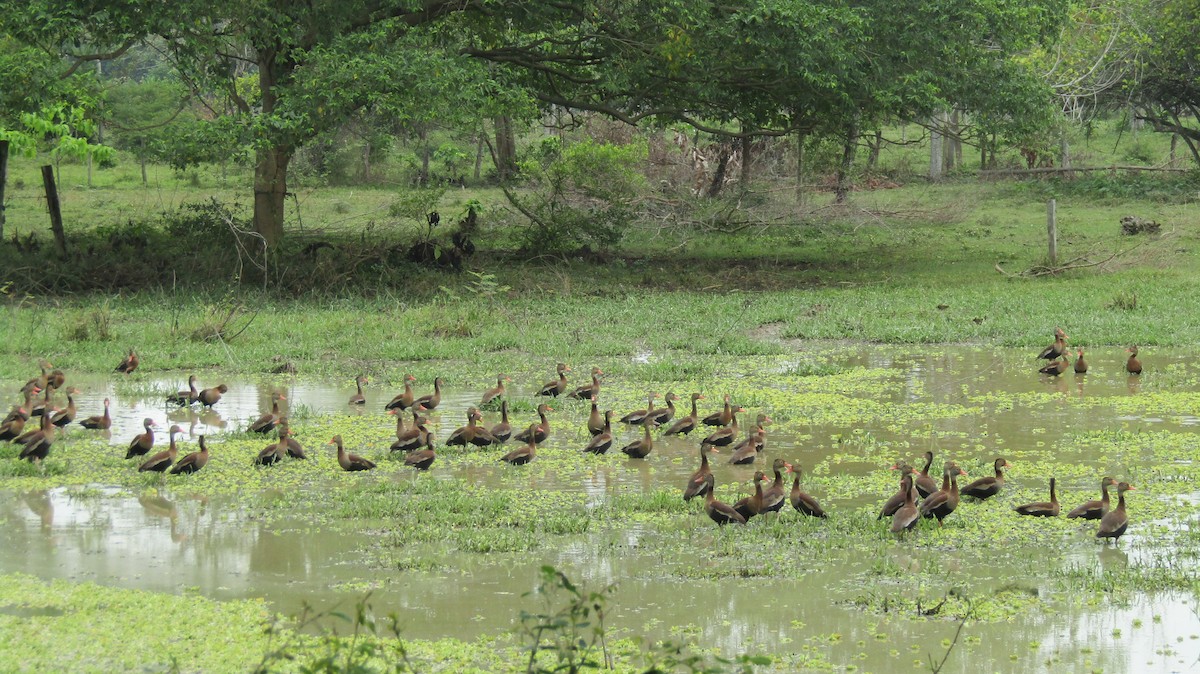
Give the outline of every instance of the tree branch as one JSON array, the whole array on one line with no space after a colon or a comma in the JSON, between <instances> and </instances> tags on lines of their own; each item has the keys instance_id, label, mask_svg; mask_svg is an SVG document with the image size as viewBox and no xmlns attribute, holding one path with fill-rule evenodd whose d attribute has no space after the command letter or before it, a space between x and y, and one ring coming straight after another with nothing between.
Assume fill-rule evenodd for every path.
<instances>
[{"instance_id":1,"label":"tree branch","mask_svg":"<svg viewBox=\"0 0 1200 674\"><path fill-rule=\"evenodd\" d=\"M115 50L110 52L81 55L67 55L75 61L70 67L59 76L60 79L66 79L73 75L83 64L88 62L110 60L118 58L126 53L138 40L134 38L129 38L119 47Z\"/></svg>"}]
</instances>

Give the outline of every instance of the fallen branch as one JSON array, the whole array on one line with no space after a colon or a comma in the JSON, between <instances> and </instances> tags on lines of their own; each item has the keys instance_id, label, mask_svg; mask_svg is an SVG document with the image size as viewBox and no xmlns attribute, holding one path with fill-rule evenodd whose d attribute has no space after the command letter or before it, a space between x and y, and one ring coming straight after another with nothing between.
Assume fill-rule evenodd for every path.
<instances>
[{"instance_id":1,"label":"fallen branch","mask_svg":"<svg viewBox=\"0 0 1200 674\"><path fill-rule=\"evenodd\" d=\"M1010 272L1002 268L998 262L994 266L996 271L1010 278L1032 278L1060 274L1068 271L1099 266L1116 259L1152 242L1149 238L1127 249L1116 251L1104 259L1089 262L1090 253L1077 257L1055 266L1043 265L1038 265L1018 273ZM1170 235L1173 231L1154 241L1160 241Z\"/></svg>"}]
</instances>

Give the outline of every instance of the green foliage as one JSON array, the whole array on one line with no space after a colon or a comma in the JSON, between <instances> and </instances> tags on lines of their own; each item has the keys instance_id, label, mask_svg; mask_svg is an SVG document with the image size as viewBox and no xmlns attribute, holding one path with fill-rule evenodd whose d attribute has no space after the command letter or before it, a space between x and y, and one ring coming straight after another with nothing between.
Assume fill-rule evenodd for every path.
<instances>
[{"instance_id":1,"label":"green foliage","mask_svg":"<svg viewBox=\"0 0 1200 674\"><path fill-rule=\"evenodd\" d=\"M611 661L605 641L604 617L608 598L616 588L611 585L598 591L586 591L580 588L563 573L551 566L542 566L541 571L541 582L535 590L524 596L537 595L544 601L543 612L534 613L522 610L520 614L521 630L529 643L529 664L526 671L532 674L548 674L560 672L576 673L582 669L611 669ZM552 665L542 664L537 656L540 651L551 651L556 658Z\"/></svg>"},{"instance_id":2,"label":"green foliage","mask_svg":"<svg viewBox=\"0 0 1200 674\"><path fill-rule=\"evenodd\" d=\"M544 139L529 158L520 163L521 171L531 182L530 190L519 197L510 192L505 193L532 220L521 236L522 247L527 251L562 252L585 246L603 250L612 249L620 243L634 215L635 202L645 188L645 180L639 169L646 156L646 145L639 143L622 146L588 140L563 147L556 137Z\"/></svg>"}]
</instances>

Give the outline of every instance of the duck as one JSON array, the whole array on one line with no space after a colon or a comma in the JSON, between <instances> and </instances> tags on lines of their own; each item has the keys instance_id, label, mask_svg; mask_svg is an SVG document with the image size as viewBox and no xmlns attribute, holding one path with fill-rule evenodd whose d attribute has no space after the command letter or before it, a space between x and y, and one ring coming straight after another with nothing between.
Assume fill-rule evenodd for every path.
<instances>
[{"instance_id":1,"label":"duck","mask_svg":"<svg viewBox=\"0 0 1200 674\"><path fill-rule=\"evenodd\" d=\"M731 506L715 499L714 491L715 477L710 472L705 478L705 485L703 491L705 495L705 510L707 515L720 526L731 523L746 524L746 518Z\"/></svg>"},{"instance_id":2,"label":"duck","mask_svg":"<svg viewBox=\"0 0 1200 674\"><path fill-rule=\"evenodd\" d=\"M345 471L349 472L370 470L376 467L375 463L367 459L346 451L343 444L343 440L340 434L333 436L329 444L336 445L337 449L339 466Z\"/></svg>"},{"instance_id":3,"label":"duck","mask_svg":"<svg viewBox=\"0 0 1200 674\"><path fill-rule=\"evenodd\" d=\"M68 402L68 406L53 414L51 423L60 428L64 427L73 422L77 411L76 404L73 396L81 391L75 387L69 387L66 391Z\"/></svg>"},{"instance_id":4,"label":"duck","mask_svg":"<svg viewBox=\"0 0 1200 674\"><path fill-rule=\"evenodd\" d=\"M702 445L721 447L730 445L736 437L738 430L737 414L745 411L744 408L738 407L735 409L731 410L730 425L713 432L702 441Z\"/></svg>"},{"instance_id":5,"label":"duck","mask_svg":"<svg viewBox=\"0 0 1200 674\"><path fill-rule=\"evenodd\" d=\"M199 396L196 384L199 378L194 374L190 374L188 380L189 389L179 391L167 397L166 402L172 404L182 407L190 405L198 400Z\"/></svg>"},{"instance_id":6,"label":"duck","mask_svg":"<svg viewBox=\"0 0 1200 674\"><path fill-rule=\"evenodd\" d=\"M790 494L790 502L794 509L805 515L824 519L827 518L827 514L816 499L801 489L800 482L803 470L796 466L792 488Z\"/></svg>"},{"instance_id":7,"label":"duck","mask_svg":"<svg viewBox=\"0 0 1200 674\"><path fill-rule=\"evenodd\" d=\"M901 478L901 490L904 495L904 501L895 511L892 515L892 522L889 529L891 533L898 534L904 531L913 529L921 518L916 502L917 489L915 487L915 481L910 473Z\"/></svg>"},{"instance_id":8,"label":"duck","mask_svg":"<svg viewBox=\"0 0 1200 674\"><path fill-rule=\"evenodd\" d=\"M1085 374L1088 370L1088 364L1085 360L1084 355L1084 349L1080 348L1077 352L1075 361L1073 366L1075 374Z\"/></svg>"},{"instance_id":9,"label":"duck","mask_svg":"<svg viewBox=\"0 0 1200 674\"><path fill-rule=\"evenodd\" d=\"M680 435L686 436L698 426L699 420L697 409L697 401L705 397L699 393L692 393L690 397L691 403L691 413L687 416L683 417L678 420L662 433L663 436Z\"/></svg>"},{"instance_id":10,"label":"duck","mask_svg":"<svg viewBox=\"0 0 1200 674\"><path fill-rule=\"evenodd\" d=\"M476 434L483 429L475 424L483 417L476 407L470 407L467 411L467 425L459 427L452 432L445 442L445 446L463 446L471 444Z\"/></svg>"},{"instance_id":11,"label":"duck","mask_svg":"<svg viewBox=\"0 0 1200 674\"><path fill-rule=\"evenodd\" d=\"M509 452L499 459L512 465L525 465L534 459L536 455L537 444L534 440L536 433L536 422L526 429L529 438L525 445Z\"/></svg>"},{"instance_id":12,"label":"duck","mask_svg":"<svg viewBox=\"0 0 1200 674\"><path fill-rule=\"evenodd\" d=\"M765 425L772 423L772 419L764 413L757 414L755 430L748 430L747 437L734 446L732 455L729 463L737 465L753 463L759 453L764 449L766 432Z\"/></svg>"},{"instance_id":13,"label":"duck","mask_svg":"<svg viewBox=\"0 0 1200 674\"><path fill-rule=\"evenodd\" d=\"M218 386L201 390L197 396L197 400L202 406L210 408L219 402L222 395L228 392L228 386L223 383Z\"/></svg>"},{"instance_id":14,"label":"duck","mask_svg":"<svg viewBox=\"0 0 1200 674\"><path fill-rule=\"evenodd\" d=\"M60 369L54 368L47 376L47 387L51 387L57 390L62 390L65 383L65 373Z\"/></svg>"},{"instance_id":15,"label":"duck","mask_svg":"<svg viewBox=\"0 0 1200 674\"><path fill-rule=\"evenodd\" d=\"M620 422L631 425L640 425L656 411L654 405L654 400L659 394L651 391L648 395L648 404L647 408L637 410L627 413L619 419Z\"/></svg>"},{"instance_id":16,"label":"duck","mask_svg":"<svg viewBox=\"0 0 1200 674\"><path fill-rule=\"evenodd\" d=\"M1054 332L1055 340L1052 344L1041 351L1038 356L1038 359L1055 360L1064 355L1066 347L1066 340L1068 337L1060 327L1056 327Z\"/></svg>"},{"instance_id":17,"label":"duck","mask_svg":"<svg viewBox=\"0 0 1200 674\"><path fill-rule=\"evenodd\" d=\"M1076 507L1067 514L1067 517L1071 519L1079 518L1087 520L1099 520L1109 511L1110 501L1108 487L1117 485L1117 481L1113 478L1107 476L1101 479L1101 491L1102 497L1098 500L1090 500Z\"/></svg>"},{"instance_id":18,"label":"duck","mask_svg":"<svg viewBox=\"0 0 1200 674\"><path fill-rule=\"evenodd\" d=\"M427 410L433 410L440 404L441 398L441 394L442 378L437 376L434 380L434 393L417 398L413 402L414 405L420 404Z\"/></svg>"},{"instance_id":19,"label":"duck","mask_svg":"<svg viewBox=\"0 0 1200 674\"><path fill-rule=\"evenodd\" d=\"M980 500L984 500L999 493L1005 484L1004 476L1001 469L1005 467L1011 467L1003 457L997 457L994 462L994 476L981 477L962 488L961 495L975 498Z\"/></svg>"},{"instance_id":20,"label":"duck","mask_svg":"<svg viewBox=\"0 0 1200 674\"><path fill-rule=\"evenodd\" d=\"M271 397L272 399L272 406L271 411L263 414L249 426L248 432L264 434L268 433L276 427L281 417L280 405L280 401L287 400L286 395L281 392L274 392Z\"/></svg>"},{"instance_id":21,"label":"duck","mask_svg":"<svg viewBox=\"0 0 1200 674\"><path fill-rule=\"evenodd\" d=\"M732 418L732 408L730 402L730 395L725 393L724 400L724 406L722 411L710 414L702 419L702 424L710 426L728 426Z\"/></svg>"},{"instance_id":22,"label":"duck","mask_svg":"<svg viewBox=\"0 0 1200 674\"><path fill-rule=\"evenodd\" d=\"M140 360L135 350L131 348L125 358L114 368L114 372L127 374L131 374L137 369L140 364Z\"/></svg>"},{"instance_id":23,"label":"duck","mask_svg":"<svg viewBox=\"0 0 1200 674\"><path fill-rule=\"evenodd\" d=\"M543 403L538 406L537 410L540 420L534 435L535 441L539 444L543 442L549 437L550 427L546 413L554 409L547 404ZM513 439L520 442L525 442L530 439L526 435L529 431L526 429L515 435Z\"/></svg>"},{"instance_id":24,"label":"duck","mask_svg":"<svg viewBox=\"0 0 1200 674\"><path fill-rule=\"evenodd\" d=\"M674 403L680 399L678 395L673 392L668 392L664 399L666 405L664 408L660 408L648 413L646 417L647 420L653 420L656 426L661 426L667 424L674 418L676 411Z\"/></svg>"},{"instance_id":25,"label":"duck","mask_svg":"<svg viewBox=\"0 0 1200 674\"><path fill-rule=\"evenodd\" d=\"M1138 357L1138 347L1134 345L1125 350L1130 354L1126 362L1125 369L1130 374L1141 374L1143 370L1142 365Z\"/></svg>"},{"instance_id":26,"label":"duck","mask_svg":"<svg viewBox=\"0 0 1200 674\"><path fill-rule=\"evenodd\" d=\"M420 470L429 470L436 459L435 442L434 434L428 433L426 436L425 448L408 452L404 460L405 465Z\"/></svg>"},{"instance_id":27,"label":"duck","mask_svg":"<svg viewBox=\"0 0 1200 674\"><path fill-rule=\"evenodd\" d=\"M1067 371L1070 366L1070 364L1066 354L1063 354L1060 359L1056 360L1045 366L1039 369L1039 373L1057 377Z\"/></svg>"},{"instance_id":28,"label":"duck","mask_svg":"<svg viewBox=\"0 0 1200 674\"><path fill-rule=\"evenodd\" d=\"M736 502L733 507L740 515L748 521L753 517L761 513L763 504L763 494L762 483L765 478L763 471L756 471L753 477L755 492L752 496L745 497Z\"/></svg>"},{"instance_id":29,"label":"duck","mask_svg":"<svg viewBox=\"0 0 1200 674\"><path fill-rule=\"evenodd\" d=\"M485 391L481 398L480 405L482 407L499 398L506 397L506 388L505 383L512 380L504 374L497 375L497 385Z\"/></svg>"},{"instance_id":30,"label":"duck","mask_svg":"<svg viewBox=\"0 0 1200 674\"><path fill-rule=\"evenodd\" d=\"M111 428L112 422L110 411L110 398L105 398L103 402L103 413L100 415L91 416L79 422L80 425L87 429L107 430Z\"/></svg>"},{"instance_id":31,"label":"duck","mask_svg":"<svg viewBox=\"0 0 1200 674\"><path fill-rule=\"evenodd\" d=\"M363 390L363 386L369 382L366 376L361 374L355 378L356 389L356 393L351 395L348 401L348 404L353 405L364 405L366 402L365 396Z\"/></svg>"},{"instance_id":32,"label":"duck","mask_svg":"<svg viewBox=\"0 0 1200 674\"><path fill-rule=\"evenodd\" d=\"M603 369L594 366L591 370L591 383L577 387L571 393L567 394L569 398L581 400L587 400L594 397L598 397L600 391L601 385L599 377L604 374Z\"/></svg>"},{"instance_id":33,"label":"duck","mask_svg":"<svg viewBox=\"0 0 1200 674\"><path fill-rule=\"evenodd\" d=\"M172 425L169 429L169 445L168 449L157 453L153 455L141 464L138 468L138 472L156 472L163 473L167 471L175 461L177 457L178 450L175 438L176 434L183 434L183 429L178 425Z\"/></svg>"},{"instance_id":34,"label":"duck","mask_svg":"<svg viewBox=\"0 0 1200 674\"><path fill-rule=\"evenodd\" d=\"M605 454L611 447L613 443L613 438L611 430L611 424L612 410L606 410L603 416L603 425L600 433L592 437L582 451L594 454Z\"/></svg>"},{"instance_id":35,"label":"duck","mask_svg":"<svg viewBox=\"0 0 1200 674\"><path fill-rule=\"evenodd\" d=\"M193 474L203 469L207 464L209 460L209 451L204 434L198 436L199 451L193 452L188 454L177 462L169 471L172 475L187 474Z\"/></svg>"},{"instance_id":36,"label":"duck","mask_svg":"<svg viewBox=\"0 0 1200 674\"><path fill-rule=\"evenodd\" d=\"M1048 502L1035 502L1026 504L1019 506L1014 509L1017 513L1021 515L1043 517L1055 517L1059 515L1060 511L1060 505L1057 499L1055 490L1056 484L1055 478L1051 477L1049 482L1050 494L1050 498Z\"/></svg>"},{"instance_id":37,"label":"duck","mask_svg":"<svg viewBox=\"0 0 1200 674\"><path fill-rule=\"evenodd\" d=\"M772 465L774 479L771 485L764 491L762 512L778 512L786 502L783 485L782 472L793 472L793 465L781 458L776 458Z\"/></svg>"},{"instance_id":38,"label":"duck","mask_svg":"<svg viewBox=\"0 0 1200 674\"><path fill-rule=\"evenodd\" d=\"M56 409L52 403L53 396L56 390L53 386L48 384L43 391L43 397L41 401L34 403L30 409L30 413L31 417L42 416L48 409L52 414Z\"/></svg>"},{"instance_id":39,"label":"duck","mask_svg":"<svg viewBox=\"0 0 1200 674\"><path fill-rule=\"evenodd\" d=\"M512 436L512 429L508 414L508 404L506 399L501 401L501 420L490 428L489 432L496 442L500 444L506 443Z\"/></svg>"},{"instance_id":40,"label":"duck","mask_svg":"<svg viewBox=\"0 0 1200 674\"><path fill-rule=\"evenodd\" d=\"M914 474L914 484L921 498L925 498L938 489L936 481L928 474L933 463L934 455L932 451L927 450L922 457L926 460L924 466L919 473Z\"/></svg>"},{"instance_id":41,"label":"duck","mask_svg":"<svg viewBox=\"0 0 1200 674\"><path fill-rule=\"evenodd\" d=\"M1104 539L1112 539L1115 544L1128 528L1128 517L1126 511L1125 493L1136 488L1124 481L1117 484L1118 506L1104 515L1101 519L1100 527L1094 536Z\"/></svg>"},{"instance_id":42,"label":"duck","mask_svg":"<svg viewBox=\"0 0 1200 674\"><path fill-rule=\"evenodd\" d=\"M596 396L592 396L590 400L591 407L587 424L587 429L590 435L595 436L603 432L606 421L604 415L599 411L598 400Z\"/></svg>"},{"instance_id":43,"label":"duck","mask_svg":"<svg viewBox=\"0 0 1200 674\"><path fill-rule=\"evenodd\" d=\"M414 403L414 395L411 384L415 382L415 377L411 374L405 374L403 378L404 384L404 390L385 405L384 410L391 410L396 409L403 410L407 409Z\"/></svg>"},{"instance_id":44,"label":"duck","mask_svg":"<svg viewBox=\"0 0 1200 674\"><path fill-rule=\"evenodd\" d=\"M425 425L428 419L422 415L424 408L418 405L412 408L413 420L412 427L397 436L397 440L390 447L390 451L401 451L410 452L426 445L429 432ZM403 412L397 408L389 411L389 414L399 415Z\"/></svg>"},{"instance_id":45,"label":"duck","mask_svg":"<svg viewBox=\"0 0 1200 674\"><path fill-rule=\"evenodd\" d=\"M559 362L556 366L556 370L558 378L550 381L543 385L534 395L543 396L558 397L566 390L568 382L565 373L571 371L570 367L564 363Z\"/></svg>"},{"instance_id":46,"label":"duck","mask_svg":"<svg viewBox=\"0 0 1200 674\"><path fill-rule=\"evenodd\" d=\"M264 447L258 454L253 463L254 465L269 466L282 461L285 452L285 448L281 436L277 441Z\"/></svg>"},{"instance_id":47,"label":"duck","mask_svg":"<svg viewBox=\"0 0 1200 674\"><path fill-rule=\"evenodd\" d=\"M284 452L291 458L303 460L307 459L307 455L301 444L295 438L287 422L287 417L283 417L280 421L278 428L280 444L284 445Z\"/></svg>"},{"instance_id":48,"label":"duck","mask_svg":"<svg viewBox=\"0 0 1200 674\"><path fill-rule=\"evenodd\" d=\"M17 438L13 442L24 446L17 458L27 460L31 463L44 461L47 457L54 441L56 427L52 424L49 416L43 416L38 430L28 432Z\"/></svg>"},{"instance_id":49,"label":"duck","mask_svg":"<svg viewBox=\"0 0 1200 674\"><path fill-rule=\"evenodd\" d=\"M922 501L919 507L922 517L936 517L941 527L943 520L957 509L960 501L960 495L957 483L957 476L967 474L953 462L947 462L944 468L942 488Z\"/></svg>"},{"instance_id":50,"label":"duck","mask_svg":"<svg viewBox=\"0 0 1200 674\"><path fill-rule=\"evenodd\" d=\"M124 459L127 459L148 454L153 448L155 439L153 430L157 425L155 421L151 418L145 418L143 421L144 432L134 437L130 443Z\"/></svg>"},{"instance_id":51,"label":"duck","mask_svg":"<svg viewBox=\"0 0 1200 674\"><path fill-rule=\"evenodd\" d=\"M699 468L692 474L687 483L684 490L683 499L686 502L697 496L701 496L706 494L706 490L711 488L712 482L708 479L712 477L712 473L708 458L708 451L718 451L714 448L709 448L705 446L701 446L700 451L700 456L701 462Z\"/></svg>"},{"instance_id":52,"label":"duck","mask_svg":"<svg viewBox=\"0 0 1200 674\"><path fill-rule=\"evenodd\" d=\"M652 421L647 421L642 424L644 433L641 439L628 444L622 447L620 451L631 458L640 459L646 458L653 449L653 440L651 436L651 430L657 425Z\"/></svg>"},{"instance_id":53,"label":"duck","mask_svg":"<svg viewBox=\"0 0 1200 674\"><path fill-rule=\"evenodd\" d=\"M877 520L893 516L897 510L903 506L908 496L908 488L905 484L910 484L915 482L913 476L915 469L907 464L897 464L892 466L892 470L899 470L901 473L900 489L888 499L884 504L877 518Z\"/></svg>"},{"instance_id":54,"label":"duck","mask_svg":"<svg viewBox=\"0 0 1200 674\"><path fill-rule=\"evenodd\" d=\"M9 419L0 424L0 441L10 441L20 436L24 433L24 427L29 418L28 412L22 407L16 406Z\"/></svg>"}]
</instances>

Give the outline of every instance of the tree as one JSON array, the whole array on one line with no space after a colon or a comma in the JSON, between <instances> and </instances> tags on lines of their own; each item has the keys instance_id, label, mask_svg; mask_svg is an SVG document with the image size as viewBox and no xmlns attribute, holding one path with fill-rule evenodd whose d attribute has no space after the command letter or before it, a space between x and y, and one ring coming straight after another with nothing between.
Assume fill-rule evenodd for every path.
<instances>
[{"instance_id":1,"label":"tree","mask_svg":"<svg viewBox=\"0 0 1200 674\"><path fill-rule=\"evenodd\" d=\"M1158 11L1149 15L1146 31L1145 67L1140 72L1140 78L1127 80L1137 108L1138 117L1151 123L1156 130L1176 133L1185 141L1197 163L1200 164L1200 46L1195 39L1196 31L1200 29L1200 3L1195 0L1182 0L1178 2L1156 2Z\"/></svg>"}]
</instances>

